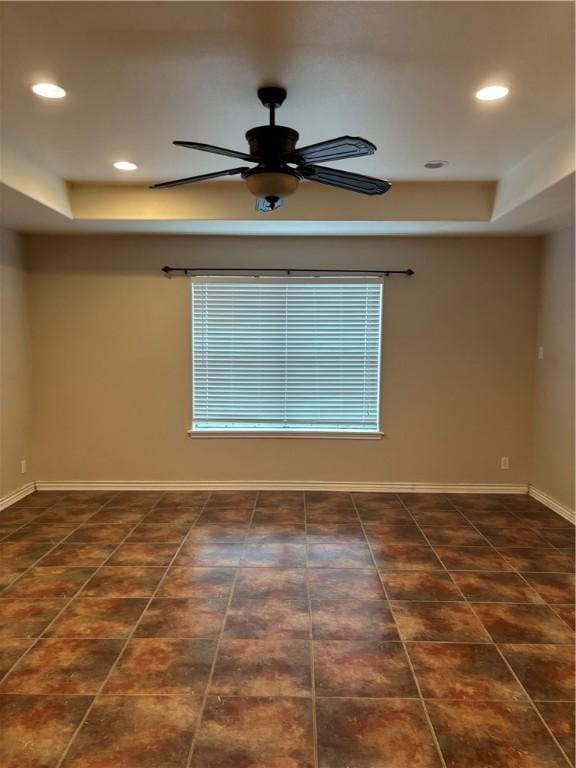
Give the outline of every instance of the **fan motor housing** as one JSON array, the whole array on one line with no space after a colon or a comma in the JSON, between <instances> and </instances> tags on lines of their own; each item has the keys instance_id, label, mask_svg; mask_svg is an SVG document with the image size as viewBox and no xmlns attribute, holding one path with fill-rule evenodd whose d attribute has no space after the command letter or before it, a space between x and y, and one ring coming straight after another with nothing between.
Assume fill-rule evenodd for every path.
<instances>
[{"instance_id":1,"label":"fan motor housing","mask_svg":"<svg viewBox=\"0 0 576 768\"><path fill-rule=\"evenodd\" d=\"M294 154L299 135L297 131L288 127L282 126L274 126L266 125L253 128L246 133L246 139L250 148L250 154L256 157L261 158L264 163L272 161L277 165L281 162L282 156Z\"/></svg>"}]
</instances>

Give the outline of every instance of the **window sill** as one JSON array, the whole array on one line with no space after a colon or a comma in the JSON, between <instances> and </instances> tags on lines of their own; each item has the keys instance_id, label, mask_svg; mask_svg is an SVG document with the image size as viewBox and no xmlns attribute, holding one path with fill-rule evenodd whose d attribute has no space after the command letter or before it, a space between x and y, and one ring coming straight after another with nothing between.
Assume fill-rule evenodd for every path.
<instances>
[{"instance_id":1,"label":"window sill","mask_svg":"<svg viewBox=\"0 0 576 768\"><path fill-rule=\"evenodd\" d=\"M199 438L203 439L218 438L235 439L239 438L246 439L276 439L280 438L297 439L321 439L354 440L380 440L386 435L382 432L372 433L356 433L336 432L332 433L320 432L237 432L233 431L213 432L201 432L188 430L188 436L194 439Z\"/></svg>"}]
</instances>

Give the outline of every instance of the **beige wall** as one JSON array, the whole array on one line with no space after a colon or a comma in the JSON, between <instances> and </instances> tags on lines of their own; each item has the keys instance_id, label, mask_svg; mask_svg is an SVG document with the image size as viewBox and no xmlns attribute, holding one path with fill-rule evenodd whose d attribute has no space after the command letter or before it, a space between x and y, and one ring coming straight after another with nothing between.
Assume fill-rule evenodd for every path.
<instances>
[{"instance_id":1,"label":"beige wall","mask_svg":"<svg viewBox=\"0 0 576 768\"><path fill-rule=\"evenodd\" d=\"M355 481L360 482L503 483L529 482L532 382L539 241L531 238L434 238L340 239L30 236L26 240L31 272L35 412L34 427L35 478L41 480ZM251 439L189 438L190 404L189 282L183 278L167 280L158 271L164 264L228 266L414 267L414 278L391 278L385 285L382 397L384 440ZM510 456L511 471L499 470L500 456Z\"/></svg>"},{"instance_id":2,"label":"beige wall","mask_svg":"<svg viewBox=\"0 0 576 768\"><path fill-rule=\"evenodd\" d=\"M0 229L0 499L18 489L31 479L29 418L30 414L30 376L26 278L22 257L19 236L7 229ZM24 476L20 471L21 459L28 459L28 473Z\"/></svg>"},{"instance_id":3,"label":"beige wall","mask_svg":"<svg viewBox=\"0 0 576 768\"><path fill-rule=\"evenodd\" d=\"M575 393L574 367L575 363L574 306L574 229L566 229L548 236L544 242L539 294L537 344L543 347L545 357L537 361L536 370L534 420L534 436L531 481L534 486L574 510L575 457L574 448L574 401Z\"/></svg>"}]
</instances>

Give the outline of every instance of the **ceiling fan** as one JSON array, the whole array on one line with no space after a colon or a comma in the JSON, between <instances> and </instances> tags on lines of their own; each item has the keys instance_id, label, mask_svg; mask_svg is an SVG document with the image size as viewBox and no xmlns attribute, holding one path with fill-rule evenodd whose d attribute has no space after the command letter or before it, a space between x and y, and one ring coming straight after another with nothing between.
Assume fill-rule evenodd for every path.
<instances>
[{"instance_id":1,"label":"ceiling fan","mask_svg":"<svg viewBox=\"0 0 576 768\"><path fill-rule=\"evenodd\" d=\"M318 165L325 162L369 155L375 152L377 146L362 137L343 136L303 147L295 147L300 135L294 129L276 124L275 113L285 100L287 93L283 87L267 86L258 90L258 97L264 107L269 110L269 124L253 128L246 133L250 153L245 153L198 142L174 141L175 145L239 159L256 165L255 167L241 166L222 171L169 181L153 185L152 189L168 188L221 177L239 175L245 180L249 190L256 198L256 209L261 212L277 210L285 198L293 194L301 181L307 180L367 195L381 195L392 187L389 181Z\"/></svg>"}]
</instances>

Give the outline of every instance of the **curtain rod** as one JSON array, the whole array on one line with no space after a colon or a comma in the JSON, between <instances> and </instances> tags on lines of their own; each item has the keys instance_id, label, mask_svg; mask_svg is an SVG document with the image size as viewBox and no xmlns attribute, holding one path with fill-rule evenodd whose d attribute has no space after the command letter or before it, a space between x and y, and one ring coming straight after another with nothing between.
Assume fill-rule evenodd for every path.
<instances>
[{"instance_id":1,"label":"curtain rod","mask_svg":"<svg viewBox=\"0 0 576 768\"><path fill-rule=\"evenodd\" d=\"M234 275L273 276L277 275L284 276L312 275L319 276L327 275L338 276L376 276L387 277L391 275L400 275L411 276L416 273L411 269L357 270L306 269L249 268L231 268L177 267L164 266L161 270L168 279L174 276L183 276L187 277L200 276Z\"/></svg>"}]
</instances>

